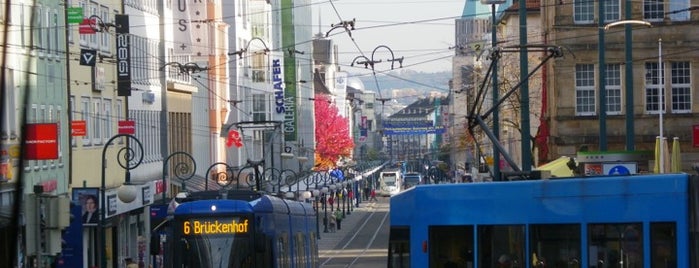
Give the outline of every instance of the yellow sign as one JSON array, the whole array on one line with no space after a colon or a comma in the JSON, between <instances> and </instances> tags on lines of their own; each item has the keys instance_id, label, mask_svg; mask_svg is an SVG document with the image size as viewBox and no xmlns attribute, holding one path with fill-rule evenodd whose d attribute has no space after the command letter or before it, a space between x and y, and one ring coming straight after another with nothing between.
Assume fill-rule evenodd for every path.
<instances>
[{"instance_id":1,"label":"yellow sign","mask_svg":"<svg viewBox=\"0 0 699 268\"><path fill-rule=\"evenodd\" d=\"M238 222L237 220L232 220L229 222L225 222L217 220L195 220L187 221L183 222L183 233L186 235L206 235L229 234L243 234L248 233L248 219L246 219L242 222Z\"/></svg>"},{"instance_id":2,"label":"yellow sign","mask_svg":"<svg viewBox=\"0 0 699 268\"><path fill-rule=\"evenodd\" d=\"M485 158L487 166L488 165L493 165L494 161L494 158L491 156L486 156Z\"/></svg>"}]
</instances>

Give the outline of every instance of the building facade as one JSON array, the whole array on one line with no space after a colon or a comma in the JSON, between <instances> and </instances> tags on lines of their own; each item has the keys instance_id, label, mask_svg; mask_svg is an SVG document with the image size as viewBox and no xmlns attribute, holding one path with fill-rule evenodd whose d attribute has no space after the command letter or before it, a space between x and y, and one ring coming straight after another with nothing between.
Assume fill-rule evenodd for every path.
<instances>
[{"instance_id":1,"label":"building facade","mask_svg":"<svg viewBox=\"0 0 699 268\"><path fill-rule=\"evenodd\" d=\"M552 61L548 66L546 85L549 89L548 94L549 102L556 104L549 106L550 142L550 155L555 156L574 156L581 151L653 151L656 137L660 135L661 124L664 138L680 137L682 155L682 170L689 171L697 158L697 150L692 145L692 125L696 123L693 118L699 108L696 103L696 84L692 79L697 76L697 51L692 48L697 38L695 23L699 17L692 9L699 1L617 1L601 7L598 2L575 2L568 5L542 5L542 24L547 42L566 48L571 55ZM652 27L633 25L621 25L604 30L606 24L623 20L640 20L650 23ZM628 139L634 147L628 149Z\"/></svg>"}]
</instances>

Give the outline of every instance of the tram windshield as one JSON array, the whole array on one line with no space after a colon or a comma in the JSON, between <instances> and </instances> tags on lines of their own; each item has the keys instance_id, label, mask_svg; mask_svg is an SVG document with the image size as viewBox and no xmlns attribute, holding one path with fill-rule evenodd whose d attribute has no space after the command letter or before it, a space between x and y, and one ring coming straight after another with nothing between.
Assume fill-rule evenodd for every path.
<instances>
[{"instance_id":1,"label":"tram windshield","mask_svg":"<svg viewBox=\"0 0 699 268\"><path fill-rule=\"evenodd\" d=\"M395 173L385 173L387 174L382 174L382 178L384 182L387 186L395 186L397 177Z\"/></svg>"},{"instance_id":2,"label":"tram windshield","mask_svg":"<svg viewBox=\"0 0 699 268\"><path fill-rule=\"evenodd\" d=\"M180 232L179 245L176 250L175 259L179 259L176 263L181 263L180 267L214 268L233 267L254 267L252 240L250 233L252 224L245 218L234 217L222 218L193 218L177 222Z\"/></svg>"}]
</instances>

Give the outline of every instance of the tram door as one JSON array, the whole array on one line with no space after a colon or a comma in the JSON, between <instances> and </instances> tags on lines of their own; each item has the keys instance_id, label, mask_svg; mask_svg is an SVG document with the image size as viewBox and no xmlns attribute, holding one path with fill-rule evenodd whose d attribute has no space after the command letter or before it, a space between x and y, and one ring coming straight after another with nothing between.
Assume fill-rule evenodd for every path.
<instances>
[{"instance_id":1,"label":"tram door","mask_svg":"<svg viewBox=\"0 0 699 268\"><path fill-rule=\"evenodd\" d=\"M446 268L459 267L474 268L474 227L471 225L461 225L459 226L430 226L428 230L429 231L427 245L429 253L429 267L442 267Z\"/></svg>"}]
</instances>

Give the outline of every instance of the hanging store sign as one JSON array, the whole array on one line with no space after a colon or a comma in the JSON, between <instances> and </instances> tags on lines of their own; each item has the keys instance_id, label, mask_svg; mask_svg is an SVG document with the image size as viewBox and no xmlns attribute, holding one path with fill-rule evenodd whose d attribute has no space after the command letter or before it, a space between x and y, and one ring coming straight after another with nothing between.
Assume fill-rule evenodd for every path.
<instances>
[{"instance_id":1,"label":"hanging store sign","mask_svg":"<svg viewBox=\"0 0 699 268\"><path fill-rule=\"evenodd\" d=\"M121 120L123 121L118 121L118 133L121 134L127 134L131 135L135 134L135 121L127 120Z\"/></svg>"},{"instance_id":2,"label":"hanging store sign","mask_svg":"<svg viewBox=\"0 0 699 268\"><path fill-rule=\"evenodd\" d=\"M26 127L25 152L25 159L30 160L47 160L58 159L58 124L54 123L42 123L38 124L27 124Z\"/></svg>"},{"instance_id":3,"label":"hanging store sign","mask_svg":"<svg viewBox=\"0 0 699 268\"><path fill-rule=\"evenodd\" d=\"M86 125L86 121L84 120L75 120L71 122L71 136L73 137L86 136L87 134Z\"/></svg>"},{"instance_id":4,"label":"hanging store sign","mask_svg":"<svg viewBox=\"0 0 699 268\"><path fill-rule=\"evenodd\" d=\"M79 34L95 34L96 32L92 25L95 25L95 21L88 18L84 18L79 24Z\"/></svg>"},{"instance_id":5,"label":"hanging store sign","mask_svg":"<svg viewBox=\"0 0 699 268\"><path fill-rule=\"evenodd\" d=\"M128 15L117 14L115 17L115 22L118 27L116 27L116 46L117 80L117 88L118 96L131 96L130 50L129 49L130 44L129 23L129 19Z\"/></svg>"},{"instance_id":6,"label":"hanging store sign","mask_svg":"<svg viewBox=\"0 0 699 268\"><path fill-rule=\"evenodd\" d=\"M83 20L84 16L82 7L68 7L67 9L66 7L67 18L67 22L70 24L79 24L84 21Z\"/></svg>"}]
</instances>

